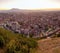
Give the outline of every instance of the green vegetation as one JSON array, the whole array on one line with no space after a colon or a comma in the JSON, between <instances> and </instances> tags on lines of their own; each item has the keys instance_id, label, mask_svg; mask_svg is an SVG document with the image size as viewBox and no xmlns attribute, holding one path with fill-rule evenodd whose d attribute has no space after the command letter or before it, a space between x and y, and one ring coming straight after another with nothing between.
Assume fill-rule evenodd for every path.
<instances>
[{"instance_id":1,"label":"green vegetation","mask_svg":"<svg viewBox=\"0 0 60 53\"><path fill-rule=\"evenodd\" d=\"M31 53L31 51L35 49L37 47L37 43L36 40L35 40L31 38L27 38L23 36L20 34L14 33L10 31L3 28L0 28L0 48L3 48L5 53ZM33 51L33 53L34 53L34 52Z\"/></svg>"}]
</instances>

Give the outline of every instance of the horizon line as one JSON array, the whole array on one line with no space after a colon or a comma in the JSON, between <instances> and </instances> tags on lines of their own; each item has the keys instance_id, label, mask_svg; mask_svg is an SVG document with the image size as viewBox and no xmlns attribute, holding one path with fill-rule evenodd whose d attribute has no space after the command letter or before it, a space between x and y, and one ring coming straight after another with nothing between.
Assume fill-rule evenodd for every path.
<instances>
[{"instance_id":1,"label":"horizon line","mask_svg":"<svg viewBox=\"0 0 60 53\"><path fill-rule=\"evenodd\" d=\"M60 10L60 8L34 8L36 9L20 9L22 10ZM8 10L15 9L19 9L21 8L0 8L0 10Z\"/></svg>"}]
</instances>

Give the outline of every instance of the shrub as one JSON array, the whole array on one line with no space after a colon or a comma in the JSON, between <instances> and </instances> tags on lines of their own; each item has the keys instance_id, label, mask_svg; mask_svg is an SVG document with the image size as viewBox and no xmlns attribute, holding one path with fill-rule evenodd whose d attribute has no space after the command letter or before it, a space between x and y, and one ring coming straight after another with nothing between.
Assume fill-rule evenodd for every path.
<instances>
[{"instance_id":1,"label":"shrub","mask_svg":"<svg viewBox=\"0 0 60 53\"><path fill-rule=\"evenodd\" d=\"M5 44L5 41L3 37L1 35L0 38L0 48L3 48Z\"/></svg>"}]
</instances>

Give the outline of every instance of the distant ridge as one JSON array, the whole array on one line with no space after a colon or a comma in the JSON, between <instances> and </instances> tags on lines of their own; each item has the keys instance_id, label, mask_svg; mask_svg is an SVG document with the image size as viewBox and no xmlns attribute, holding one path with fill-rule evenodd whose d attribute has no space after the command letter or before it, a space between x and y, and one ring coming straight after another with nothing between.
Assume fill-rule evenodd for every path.
<instances>
[{"instance_id":1,"label":"distant ridge","mask_svg":"<svg viewBox=\"0 0 60 53\"><path fill-rule=\"evenodd\" d=\"M13 8L9 10L0 10L0 13L4 13L15 12L38 12L42 10L29 10L23 9Z\"/></svg>"},{"instance_id":2,"label":"distant ridge","mask_svg":"<svg viewBox=\"0 0 60 53\"><path fill-rule=\"evenodd\" d=\"M13 13L18 12L43 12L54 11L60 11L60 10L29 10L23 9L13 8L9 10L0 10L0 13L4 13L15 12Z\"/></svg>"}]
</instances>

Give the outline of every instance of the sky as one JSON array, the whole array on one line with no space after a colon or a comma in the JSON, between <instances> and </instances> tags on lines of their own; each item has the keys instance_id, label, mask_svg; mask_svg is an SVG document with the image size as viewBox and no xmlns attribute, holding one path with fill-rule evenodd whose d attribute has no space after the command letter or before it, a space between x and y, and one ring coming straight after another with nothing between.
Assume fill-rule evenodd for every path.
<instances>
[{"instance_id":1,"label":"sky","mask_svg":"<svg viewBox=\"0 0 60 53\"><path fill-rule=\"evenodd\" d=\"M0 9L3 9L1 10L6 9L16 8L23 9L60 9L60 0L0 0Z\"/></svg>"}]
</instances>

